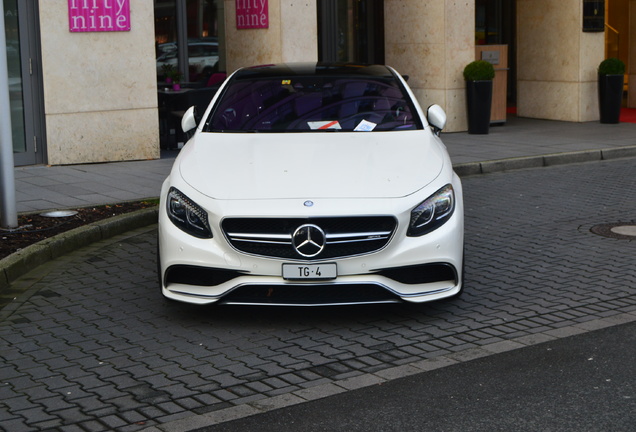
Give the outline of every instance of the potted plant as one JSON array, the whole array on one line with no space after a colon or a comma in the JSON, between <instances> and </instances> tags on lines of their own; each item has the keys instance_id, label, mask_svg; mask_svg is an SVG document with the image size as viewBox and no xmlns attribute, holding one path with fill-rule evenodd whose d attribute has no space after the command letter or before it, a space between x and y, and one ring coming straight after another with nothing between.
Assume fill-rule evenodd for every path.
<instances>
[{"instance_id":1,"label":"potted plant","mask_svg":"<svg viewBox=\"0 0 636 432\"><path fill-rule=\"evenodd\" d=\"M493 81L495 74L494 68L491 63L483 60L477 60L468 64L463 71L463 75L466 82L466 93L468 124L468 134L488 134L489 130L492 101Z\"/></svg>"},{"instance_id":2,"label":"potted plant","mask_svg":"<svg viewBox=\"0 0 636 432\"><path fill-rule=\"evenodd\" d=\"M182 76L182 75L178 70L174 70L170 72L170 78L172 83L172 87L174 91L178 91L181 89L180 84Z\"/></svg>"},{"instance_id":3,"label":"potted plant","mask_svg":"<svg viewBox=\"0 0 636 432\"><path fill-rule=\"evenodd\" d=\"M619 58L609 58L602 61L598 68L598 93L599 101L600 123L619 123L621 104L622 106L625 65Z\"/></svg>"},{"instance_id":4,"label":"potted plant","mask_svg":"<svg viewBox=\"0 0 636 432\"><path fill-rule=\"evenodd\" d=\"M172 79L171 74L172 74L174 70L173 65L172 65L168 63L164 63L161 67L162 71L162 74L165 79L166 84L172 84Z\"/></svg>"}]
</instances>

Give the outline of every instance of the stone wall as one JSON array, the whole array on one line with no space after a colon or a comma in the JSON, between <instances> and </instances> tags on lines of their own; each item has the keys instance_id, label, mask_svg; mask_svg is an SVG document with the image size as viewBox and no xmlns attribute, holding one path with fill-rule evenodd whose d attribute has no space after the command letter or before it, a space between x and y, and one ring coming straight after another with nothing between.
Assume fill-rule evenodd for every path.
<instances>
[{"instance_id":1,"label":"stone wall","mask_svg":"<svg viewBox=\"0 0 636 432\"><path fill-rule=\"evenodd\" d=\"M597 69L604 56L604 33L586 33L582 31L582 2L578 0L517 0L517 111L519 116L525 117L578 122L598 120Z\"/></svg>"},{"instance_id":2,"label":"stone wall","mask_svg":"<svg viewBox=\"0 0 636 432\"><path fill-rule=\"evenodd\" d=\"M447 132L466 130L467 126L465 102L465 86L462 73L465 65L474 60L475 54L474 44L475 32L475 6L473 0L456 1L452 0L432 0L424 2L419 0L385 0L385 29L386 63L395 68L401 73L409 76L409 83L423 109L433 104L438 104L444 108L448 115Z\"/></svg>"},{"instance_id":3,"label":"stone wall","mask_svg":"<svg viewBox=\"0 0 636 432\"><path fill-rule=\"evenodd\" d=\"M135 0L130 2L131 30L122 32L69 32L68 1L39 1L45 111L47 138L48 163L53 165L98 162L151 159L159 157L159 134L157 104L156 68L154 40L154 4L152 0Z\"/></svg>"},{"instance_id":4,"label":"stone wall","mask_svg":"<svg viewBox=\"0 0 636 432\"><path fill-rule=\"evenodd\" d=\"M317 61L318 52L317 32L317 9L316 0L268 0L269 27L265 29L237 29L236 20L236 0L225 0L225 20L227 63L227 71L230 73L241 67L264 64L300 61Z\"/></svg>"}]
</instances>

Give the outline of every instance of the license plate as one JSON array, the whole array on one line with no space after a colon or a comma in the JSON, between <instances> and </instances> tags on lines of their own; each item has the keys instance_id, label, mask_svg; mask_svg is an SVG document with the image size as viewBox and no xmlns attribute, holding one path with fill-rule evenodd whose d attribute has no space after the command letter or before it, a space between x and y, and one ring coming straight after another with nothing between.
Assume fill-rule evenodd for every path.
<instances>
[{"instance_id":1,"label":"license plate","mask_svg":"<svg viewBox=\"0 0 636 432\"><path fill-rule=\"evenodd\" d=\"M337 276L337 267L336 263L324 263L322 264L283 264L282 270L283 272L283 278L289 280L314 280L335 279Z\"/></svg>"}]
</instances>

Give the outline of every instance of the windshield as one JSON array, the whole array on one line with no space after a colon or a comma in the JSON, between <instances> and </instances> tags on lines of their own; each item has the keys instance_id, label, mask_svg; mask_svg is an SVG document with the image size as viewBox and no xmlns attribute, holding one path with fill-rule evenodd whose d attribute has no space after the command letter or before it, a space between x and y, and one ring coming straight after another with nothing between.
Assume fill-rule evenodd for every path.
<instances>
[{"instance_id":1,"label":"windshield","mask_svg":"<svg viewBox=\"0 0 636 432\"><path fill-rule=\"evenodd\" d=\"M293 76L288 78L282 77L265 77L233 80L228 85L214 107L206 124L205 132L297 132L352 131L378 131L422 129L422 125L408 96L394 77L383 77Z\"/></svg>"}]
</instances>

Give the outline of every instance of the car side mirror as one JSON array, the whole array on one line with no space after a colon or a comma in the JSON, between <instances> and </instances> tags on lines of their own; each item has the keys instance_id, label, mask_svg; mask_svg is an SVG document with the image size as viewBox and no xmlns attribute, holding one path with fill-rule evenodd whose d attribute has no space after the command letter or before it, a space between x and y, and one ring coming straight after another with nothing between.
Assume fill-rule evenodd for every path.
<instances>
[{"instance_id":1,"label":"car side mirror","mask_svg":"<svg viewBox=\"0 0 636 432\"><path fill-rule=\"evenodd\" d=\"M447 121L447 117L445 111L439 105L435 104L429 107L427 111L427 120L433 129L434 133L438 136L445 126Z\"/></svg>"},{"instance_id":2,"label":"car side mirror","mask_svg":"<svg viewBox=\"0 0 636 432\"><path fill-rule=\"evenodd\" d=\"M182 130L186 133L193 129L197 127L195 116L195 106L192 106L185 112L182 118L181 123Z\"/></svg>"}]
</instances>

